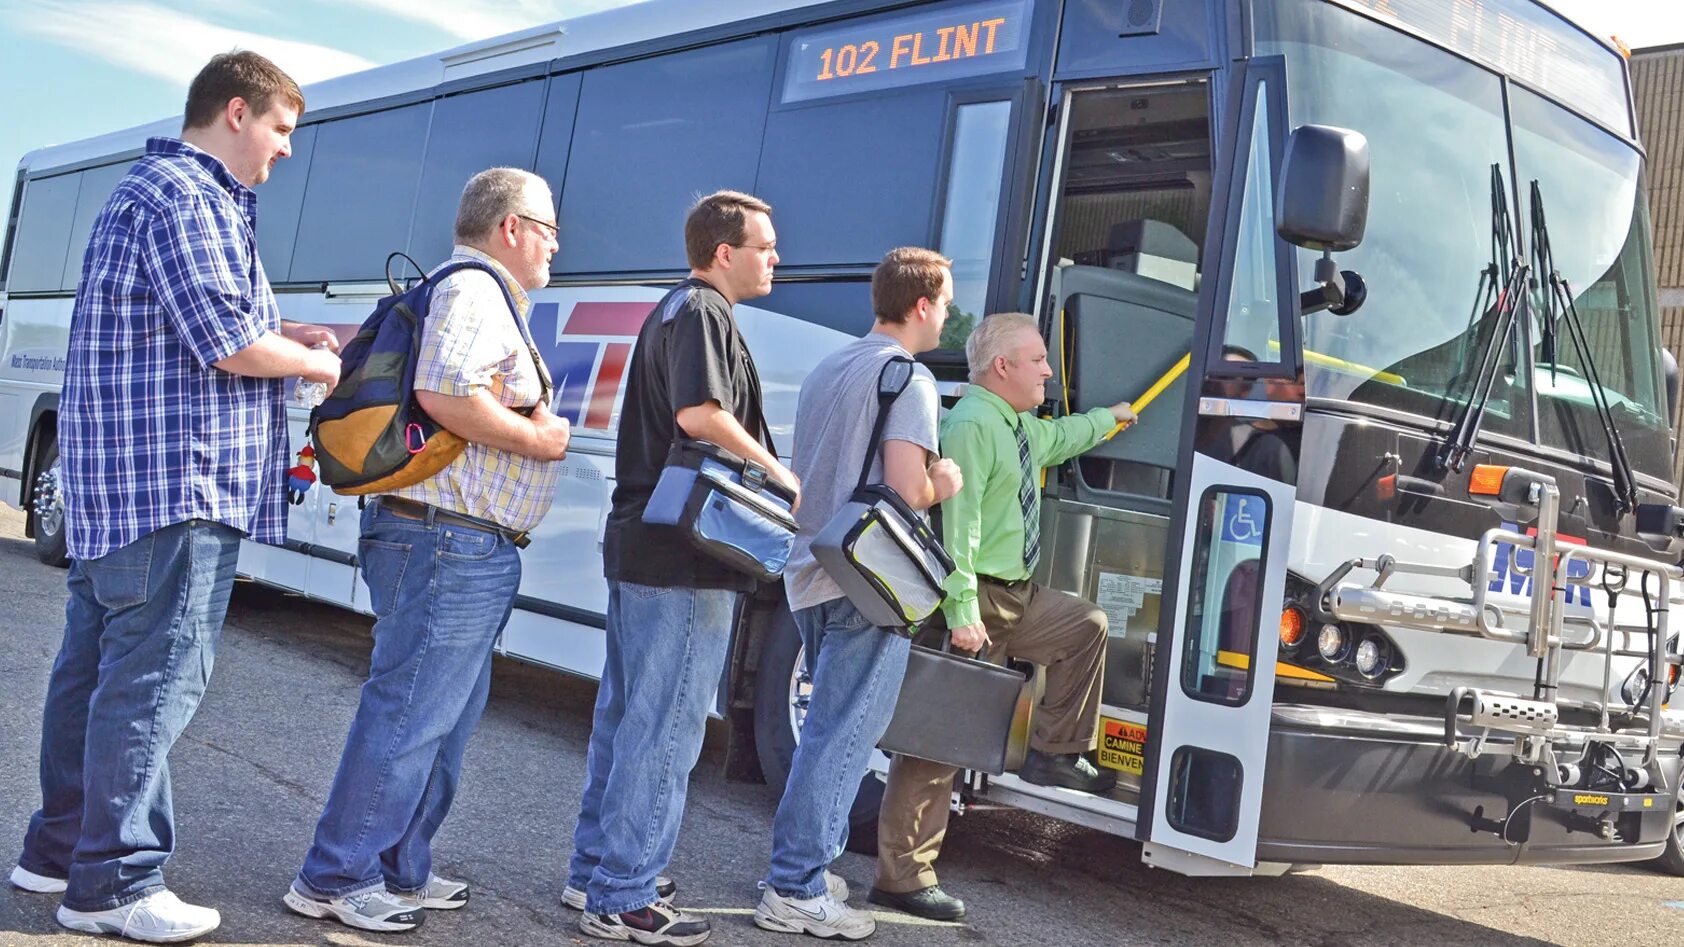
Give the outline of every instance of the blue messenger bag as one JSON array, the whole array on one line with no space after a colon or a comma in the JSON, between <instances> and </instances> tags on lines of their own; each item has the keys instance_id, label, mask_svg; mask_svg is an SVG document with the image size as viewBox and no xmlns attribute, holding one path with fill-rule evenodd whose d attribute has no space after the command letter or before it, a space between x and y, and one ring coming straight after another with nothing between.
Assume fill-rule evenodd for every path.
<instances>
[{"instance_id":1,"label":"blue messenger bag","mask_svg":"<svg viewBox=\"0 0 1684 947\"><path fill-rule=\"evenodd\" d=\"M765 583L779 578L789 557L798 527L792 512L794 493L770 478L767 469L714 444L696 439L682 438L671 448L667 463L642 515L645 523L676 527L702 554ZM765 442L775 455L768 431Z\"/></svg>"}]
</instances>

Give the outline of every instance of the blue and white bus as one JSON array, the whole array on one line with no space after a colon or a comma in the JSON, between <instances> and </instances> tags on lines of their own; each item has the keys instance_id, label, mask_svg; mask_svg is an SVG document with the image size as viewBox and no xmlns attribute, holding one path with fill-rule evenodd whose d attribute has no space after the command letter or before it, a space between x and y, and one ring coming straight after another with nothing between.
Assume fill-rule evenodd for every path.
<instances>
[{"instance_id":1,"label":"blue and white bus","mask_svg":"<svg viewBox=\"0 0 1684 947\"><path fill-rule=\"evenodd\" d=\"M1304 863L1566 863L1656 859L1681 872L1680 720L1665 710L1678 675L1677 643L1666 622L1684 518L1671 479L1676 380L1658 340L1641 149L1623 55L1533 0L741 0L728 4L652 0L313 85L293 153L260 191L259 248L287 318L353 329L385 291L382 264L397 249L428 265L446 256L459 187L478 169L509 164L543 174L557 195L561 248L530 320L576 434L552 510L527 551L520 600L498 647L505 655L594 678L604 657L601 546L626 365L640 321L685 270L681 218L695 195L730 186L772 203L782 259L772 294L737 311L764 375L771 424L787 445L798 387L817 359L869 327L868 273L888 247L927 244L956 260L953 331L930 360L951 396L964 381L958 346L980 313L1022 309L1041 319L1057 368L1051 414L1136 397L1166 375L1174 380L1129 433L1045 475L1041 580L1095 600L1111 618L1098 762L1122 776L1102 797L970 773L958 799L1007 803L1140 840L1149 862L1192 874L1271 873ZM63 560L55 420L69 317L90 221L147 136L178 132L171 120L28 154L19 166L0 272L0 471L45 560ZM782 780L804 707L797 639L776 586L744 605L719 700L733 774ZM292 511L286 547L245 546L239 569L252 580L366 612L356 564L356 502L315 488ZM293 444L303 448L306 411L292 407ZM856 809L869 820L874 779Z\"/></svg>"}]
</instances>

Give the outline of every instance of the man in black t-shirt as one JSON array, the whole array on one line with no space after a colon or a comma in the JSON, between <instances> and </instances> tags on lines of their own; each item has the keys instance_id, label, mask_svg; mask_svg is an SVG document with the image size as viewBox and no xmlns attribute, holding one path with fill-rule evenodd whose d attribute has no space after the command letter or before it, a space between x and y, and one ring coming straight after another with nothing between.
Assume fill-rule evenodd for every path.
<instances>
[{"instance_id":1,"label":"man in black t-shirt","mask_svg":"<svg viewBox=\"0 0 1684 947\"><path fill-rule=\"evenodd\" d=\"M744 193L721 191L700 200L686 219L685 238L692 274L658 303L639 332L619 427L615 489L604 541L604 564L609 586L606 656L589 746L586 777L564 903L584 910L579 929L594 937L647 944L698 945L710 934L707 920L672 906L673 883L659 875L671 856L681 819L689 774L700 753L707 715L721 680L738 599L754 581L703 556L673 527L645 524L641 517L677 437L703 439L761 465L793 491L798 481L765 444L759 375L731 312L735 303L769 294L777 255L769 205Z\"/></svg>"}]
</instances>

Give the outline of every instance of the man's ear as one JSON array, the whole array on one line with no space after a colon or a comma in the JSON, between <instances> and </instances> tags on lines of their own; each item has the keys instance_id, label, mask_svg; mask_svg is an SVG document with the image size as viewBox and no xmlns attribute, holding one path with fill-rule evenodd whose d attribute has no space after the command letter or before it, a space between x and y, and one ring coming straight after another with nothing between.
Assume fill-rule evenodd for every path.
<instances>
[{"instance_id":1,"label":"man's ear","mask_svg":"<svg viewBox=\"0 0 1684 947\"><path fill-rule=\"evenodd\" d=\"M728 243L722 242L716 245L713 260L714 265L722 269L729 269L732 261L732 246Z\"/></svg>"},{"instance_id":2,"label":"man's ear","mask_svg":"<svg viewBox=\"0 0 1684 947\"><path fill-rule=\"evenodd\" d=\"M228 130L238 133L245 121L250 118L250 107L246 100L237 96L232 98L226 103L223 118Z\"/></svg>"}]
</instances>

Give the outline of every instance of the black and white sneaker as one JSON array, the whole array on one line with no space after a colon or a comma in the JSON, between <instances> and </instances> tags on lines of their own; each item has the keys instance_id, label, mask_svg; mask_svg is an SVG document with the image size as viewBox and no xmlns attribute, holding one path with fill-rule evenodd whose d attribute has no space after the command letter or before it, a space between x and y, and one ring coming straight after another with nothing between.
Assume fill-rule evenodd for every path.
<instances>
[{"instance_id":1,"label":"black and white sneaker","mask_svg":"<svg viewBox=\"0 0 1684 947\"><path fill-rule=\"evenodd\" d=\"M605 940L628 941L646 945L670 945L674 947L691 947L707 940L711 932L710 923L701 916L681 911L667 902L657 902L639 910L615 915L605 915L586 912L581 915L579 929L586 935Z\"/></svg>"},{"instance_id":2,"label":"black and white sneaker","mask_svg":"<svg viewBox=\"0 0 1684 947\"><path fill-rule=\"evenodd\" d=\"M382 888L343 897L320 897L301 890L295 882L283 897L284 904L294 912L307 917L331 919L358 929L383 932L411 931L423 922L423 907L417 902L391 893Z\"/></svg>"},{"instance_id":3,"label":"black and white sneaker","mask_svg":"<svg viewBox=\"0 0 1684 947\"><path fill-rule=\"evenodd\" d=\"M421 907L431 910L455 910L466 906L470 897L469 884L448 880L430 873L426 887L417 892L400 894L399 897L412 902L419 903Z\"/></svg>"},{"instance_id":4,"label":"black and white sneaker","mask_svg":"<svg viewBox=\"0 0 1684 947\"><path fill-rule=\"evenodd\" d=\"M587 910L587 893L582 889L569 885L564 890L561 897L562 904L568 908L579 911ZM656 897L662 901L671 901L676 893L676 885L673 879L658 875L655 880L656 884Z\"/></svg>"}]
</instances>

